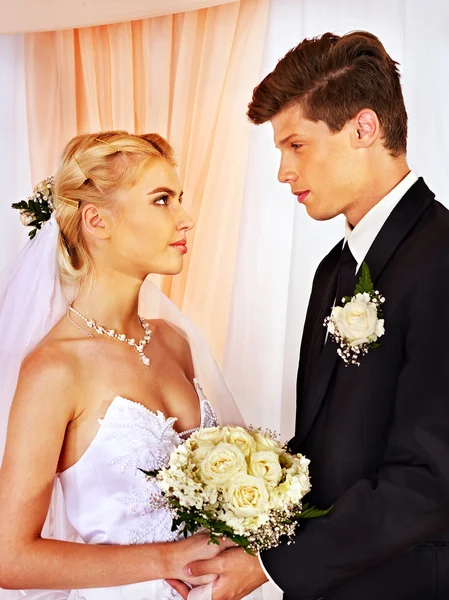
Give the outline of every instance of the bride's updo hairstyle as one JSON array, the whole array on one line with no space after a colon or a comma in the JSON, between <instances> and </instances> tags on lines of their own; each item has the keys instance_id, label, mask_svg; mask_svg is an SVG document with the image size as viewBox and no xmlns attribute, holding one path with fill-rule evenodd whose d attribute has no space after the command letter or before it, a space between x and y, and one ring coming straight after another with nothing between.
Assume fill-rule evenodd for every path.
<instances>
[{"instance_id":1,"label":"bride's updo hairstyle","mask_svg":"<svg viewBox=\"0 0 449 600\"><path fill-rule=\"evenodd\" d=\"M56 218L60 228L58 255L59 269L62 283L69 287L77 287L91 275L93 267L87 244L82 232L81 214L83 204L88 203L114 210L116 193L124 187L130 187L137 183L144 171L153 161L164 159L174 166L176 165L173 149L165 139L157 134L134 135L123 131L110 131L97 134L86 134L77 136L68 143L63 152L61 164L55 176L53 195Z\"/></svg>"}]
</instances>

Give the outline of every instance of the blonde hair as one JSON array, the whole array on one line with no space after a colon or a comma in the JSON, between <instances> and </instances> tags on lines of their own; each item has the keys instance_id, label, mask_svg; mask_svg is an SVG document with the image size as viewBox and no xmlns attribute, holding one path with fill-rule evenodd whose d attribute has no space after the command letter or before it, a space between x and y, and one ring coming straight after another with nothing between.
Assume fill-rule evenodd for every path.
<instances>
[{"instance_id":1,"label":"blonde hair","mask_svg":"<svg viewBox=\"0 0 449 600\"><path fill-rule=\"evenodd\" d=\"M60 166L55 176L53 196L56 216L60 229L58 256L58 261L61 280L64 285L75 288L90 277L93 271L93 264L82 232L81 209L83 203L89 203L99 207L113 208L116 193L124 186L132 186L139 180L144 170L155 160L165 159L172 165L176 165L173 149L165 139L157 134L134 135L123 131L110 131L97 134L86 134L77 136L70 141L64 149Z\"/></svg>"}]
</instances>

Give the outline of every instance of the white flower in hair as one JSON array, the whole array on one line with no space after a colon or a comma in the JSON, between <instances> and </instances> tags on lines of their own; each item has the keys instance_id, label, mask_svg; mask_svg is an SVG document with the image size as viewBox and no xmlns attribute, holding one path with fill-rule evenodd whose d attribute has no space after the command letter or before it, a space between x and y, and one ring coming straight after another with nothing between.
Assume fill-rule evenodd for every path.
<instances>
[{"instance_id":1,"label":"white flower in hair","mask_svg":"<svg viewBox=\"0 0 449 600\"><path fill-rule=\"evenodd\" d=\"M20 211L20 219L23 225L32 228L28 234L31 240L33 239L44 223L49 220L54 209L52 198L52 193L54 181L54 176L47 178L36 186L32 194L27 201L21 201L17 203L13 203L11 207Z\"/></svg>"}]
</instances>

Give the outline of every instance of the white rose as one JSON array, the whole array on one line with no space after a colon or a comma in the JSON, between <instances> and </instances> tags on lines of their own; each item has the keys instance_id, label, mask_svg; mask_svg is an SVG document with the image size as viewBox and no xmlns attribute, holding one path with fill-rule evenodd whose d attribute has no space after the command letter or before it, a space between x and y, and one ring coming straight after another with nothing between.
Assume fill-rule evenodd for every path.
<instances>
[{"instance_id":1,"label":"white rose","mask_svg":"<svg viewBox=\"0 0 449 600\"><path fill-rule=\"evenodd\" d=\"M251 475L262 478L267 485L275 487L279 483L282 473L282 469L279 460L278 454L272 451L259 451L252 455L250 459L249 469L248 470Z\"/></svg>"},{"instance_id":2,"label":"white rose","mask_svg":"<svg viewBox=\"0 0 449 600\"><path fill-rule=\"evenodd\" d=\"M278 441L274 439L264 435L257 431L253 433L253 437L256 443L256 450L259 451L271 450L279 454L283 452L282 444Z\"/></svg>"},{"instance_id":3,"label":"white rose","mask_svg":"<svg viewBox=\"0 0 449 600\"><path fill-rule=\"evenodd\" d=\"M215 446L211 445L201 445L193 451L191 459L193 463L197 466L202 464L201 463L203 462L207 455Z\"/></svg>"},{"instance_id":4,"label":"white rose","mask_svg":"<svg viewBox=\"0 0 449 600\"><path fill-rule=\"evenodd\" d=\"M205 445L210 446L210 445L214 446L220 443L223 439L223 434L222 430L218 427L207 427L209 428L204 428L193 434L190 439L191 441L196 443L198 447Z\"/></svg>"},{"instance_id":5,"label":"white rose","mask_svg":"<svg viewBox=\"0 0 449 600\"><path fill-rule=\"evenodd\" d=\"M247 473L247 467L245 458L242 452L235 446L226 442L222 442L209 451L200 466L201 476L204 482L212 486L220 486L226 483L238 474Z\"/></svg>"},{"instance_id":6,"label":"white rose","mask_svg":"<svg viewBox=\"0 0 449 600\"><path fill-rule=\"evenodd\" d=\"M232 479L224 491L224 497L229 506L229 509L238 517L255 517L267 510L269 497L265 484L262 478L249 475L241 475Z\"/></svg>"},{"instance_id":7,"label":"white rose","mask_svg":"<svg viewBox=\"0 0 449 600\"><path fill-rule=\"evenodd\" d=\"M376 341L378 337L383 334L383 321L380 327L377 315L377 309L375 305L369 301L369 294L364 294L358 294L342 307L334 307L332 311L332 318L339 333L351 343L351 345L355 346Z\"/></svg>"},{"instance_id":8,"label":"white rose","mask_svg":"<svg viewBox=\"0 0 449 600\"><path fill-rule=\"evenodd\" d=\"M20 218L21 222L24 226L28 226L35 218L34 214L24 210L23 210L21 211L20 212Z\"/></svg>"},{"instance_id":9,"label":"white rose","mask_svg":"<svg viewBox=\"0 0 449 600\"><path fill-rule=\"evenodd\" d=\"M244 428L237 426L225 426L223 429L224 441L233 445L240 449L244 456L247 457L256 449L256 443L251 434L247 432Z\"/></svg>"},{"instance_id":10,"label":"white rose","mask_svg":"<svg viewBox=\"0 0 449 600\"><path fill-rule=\"evenodd\" d=\"M385 332L384 323L384 319L379 319L377 322L376 330L376 334L377 338L381 337Z\"/></svg>"}]
</instances>

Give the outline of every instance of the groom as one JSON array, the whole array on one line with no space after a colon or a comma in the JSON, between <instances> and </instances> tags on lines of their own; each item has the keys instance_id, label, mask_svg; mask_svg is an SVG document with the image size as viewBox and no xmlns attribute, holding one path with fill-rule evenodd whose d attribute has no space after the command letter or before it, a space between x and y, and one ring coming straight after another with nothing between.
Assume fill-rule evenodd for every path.
<instances>
[{"instance_id":1,"label":"groom","mask_svg":"<svg viewBox=\"0 0 449 600\"><path fill-rule=\"evenodd\" d=\"M286 55L255 90L248 114L255 124L272 122L275 144L281 151L279 180L290 185L292 192L314 220L328 220L342 213L346 219L345 238L322 260L315 275L303 336L298 374L296 432L289 447L311 458L312 504L333 508L327 517L301 522L294 542L261 553L260 559L230 548L213 560L193 563L187 567L194 576L218 572L212 600L237 600L271 578L290 600L447 600L449 596L449 212L437 202L424 181L409 170L406 160L407 119L397 66L374 35L358 31L341 37L328 33L319 38L304 41ZM360 366L346 366L337 353L338 347L322 325L334 305L341 305L342 296L353 296L363 261L368 265L375 288L384 296L385 333L379 340L379 345L360 358Z\"/></svg>"}]
</instances>

